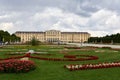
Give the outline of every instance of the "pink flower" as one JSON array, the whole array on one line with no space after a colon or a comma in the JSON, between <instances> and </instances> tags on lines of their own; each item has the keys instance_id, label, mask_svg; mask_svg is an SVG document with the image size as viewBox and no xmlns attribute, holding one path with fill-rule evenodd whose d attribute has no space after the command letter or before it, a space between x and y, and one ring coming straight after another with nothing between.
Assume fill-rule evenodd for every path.
<instances>
[{"instance_id":1,"label":"pink flower","mask_svg":"<svg viewBox=\"0 0 120 80\"><path fill-rule=\"evenodd\" d=\"M0 72L27 72L31 70L35 69L35 65L34 62L33 62L29 60L23 61L15 59L11 59L9 60L5 60L0 62Z\"/></svg>"}]
</instances>

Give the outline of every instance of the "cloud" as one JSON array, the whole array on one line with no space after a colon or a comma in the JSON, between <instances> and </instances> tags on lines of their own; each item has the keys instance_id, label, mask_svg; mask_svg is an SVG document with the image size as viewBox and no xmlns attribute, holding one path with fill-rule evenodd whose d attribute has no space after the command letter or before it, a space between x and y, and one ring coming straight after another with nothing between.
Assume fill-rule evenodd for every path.
<instances>
[{"instance_id":1,"label":"cloud","mask_svg":"<svg viewBox=\"0 0 120 80\"><path fill-rule=\"evenodd\" d=\"M120 29L119 27L120 25L120 16L115 12L104 9L102 9L98 11L92 14L92 15L89 19L87 24L89 24L87 25L91 27L89 29L93 31L95 30L96 31L101 32L99 31L104 32L107 33L103 35L109 34L111 34L115 32L116 31L117 33L117 29ZM101 34L96 34L96 36L99 35ZM103 34L100 35L102 36Z\"/></svg>"},{"instance_id":2,"label":"cloud","mask_svg":"<svg viewBox=\"0 0 120 80\"><path fill-rule=\"evenodd\" d=\"M72 31L87 32L91 33L92 36L103 36L108 34L112 34L120 32L120 27L119 29L120 23L120 4L119 6L120 0L63 0L39 0L11 0L13 1L7 0L0 0L0 29L8 30L9 32L13 33L16 31L43 31L53 29L55 29L63 31Z\"/></svg>"},{"instance_id":3,"label":"cloud","mask_svg":"<svg viewBox=\"0 0 120 80\"><path fill-rule=\"evenodd\" d=\"M13 26L13 23L0 23L0 29L7 30L8 31L13 28L14 24Z\"/></svg>"},{"instance_id":4,"label":"cloud","mask_svg":"<svg viewBox=\"0 0 120 80\"><path fill-rule=\"evenodd\" d=\"M2 15L4 16L0 16L0 19L4 19L9 17L9 15Z\"/></svg>"},{"instance_id":5,"label":"cloud","mask_svg":"<svg viewBox=\"0 0 120 80\"><path fill-rule=\"evenodd\" d=\"M59 8L55 8L51 7L52 8L44 8L46 9L42 12L39 12L35 14L31 17L31 20L34 26L34 23L36 27L45 27L43 28L44 30L51 29L59 29L63 31L69 30L70 31L78 31L79 26L80 27L83 27L86 23L87 22L87 18L81 17L83 16L78 16L77 14L66 12ZM39 25L36 25L36 23L39 23Z\"/></svg>"},{"instance_id":6,"label":"cloud","mask_svg":"<svg viewBox=\"0 0 120 80\"><path fill-rule=\"evenodd\" d=\"M120 4L119 6L120 0L95 0L91 2L94 3L92 4L100 7L103 9L103 8L108 9L112 11L115 11L120 12Z\"/></svg>"}]
</instances>

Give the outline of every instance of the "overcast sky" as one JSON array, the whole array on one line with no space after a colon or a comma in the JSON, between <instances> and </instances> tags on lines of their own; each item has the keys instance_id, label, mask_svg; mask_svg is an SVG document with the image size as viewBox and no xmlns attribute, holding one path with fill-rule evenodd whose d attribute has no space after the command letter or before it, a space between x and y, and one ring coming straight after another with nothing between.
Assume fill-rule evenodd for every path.
<instances>
[{"instance_id":1,"label":"overcast sky","mask_svg":"<svg viewBox=\"0 0 120 80\"><path fill-rule=\"evenodd\" d=\"M67 31L85 32L89 32L91 35L92 36L102 36L119 33L120 31L120 0L0 0L0 29L13 33L17 31L42 31L54 29L56 30Z\"/></svg>"}]
</instances>

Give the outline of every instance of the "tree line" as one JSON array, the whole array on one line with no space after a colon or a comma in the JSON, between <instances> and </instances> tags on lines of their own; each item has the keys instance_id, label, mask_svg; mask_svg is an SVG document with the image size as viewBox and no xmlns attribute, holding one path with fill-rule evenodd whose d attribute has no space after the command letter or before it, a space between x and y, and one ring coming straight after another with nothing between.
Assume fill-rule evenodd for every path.
<instances>
[{"instance_id":1,"label":"tree line","mask_svg":"<svg viewBox=\"0 0 120 80\"><path fill-rule=\"evenodd\" d=\"M7 42L7 43L20 41L20 38L15 35L16 34L11 34L7 31L0 30L0 43L4 43Z\"/></svg>"},{"instance_id":2,"label":"tree line","mask_svg":"<svg viewBox=\"0 0 120 80\"><path fill-rule=\"evenodd\" d=\"M120 43L120 33L116 33L118 34L107 35L102 37L90 37L88 40L89 43L113 43L111 44L116 43Z\"/></svg>"}]
</instances>

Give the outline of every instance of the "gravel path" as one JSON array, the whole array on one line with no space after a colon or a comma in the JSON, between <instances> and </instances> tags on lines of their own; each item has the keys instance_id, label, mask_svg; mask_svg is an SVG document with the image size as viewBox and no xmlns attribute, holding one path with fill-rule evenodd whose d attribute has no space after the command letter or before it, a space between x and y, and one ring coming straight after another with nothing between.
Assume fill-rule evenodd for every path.
<instances>
[{"instance_id":1,"label":"gravel path","mask_svg":"<svg viewBox=\"0 0 120 80\"><path fill-rule=\"evenodd\" d=\"M116 45L104 44L92 44L84 43L86 44L82 43L84 44L78 43L68 43L68 45L72 45L83 46L89 46L102 47L108 47L115 48L119 48L120 50L120 45Z\"/></svg>"}]
</instances>

